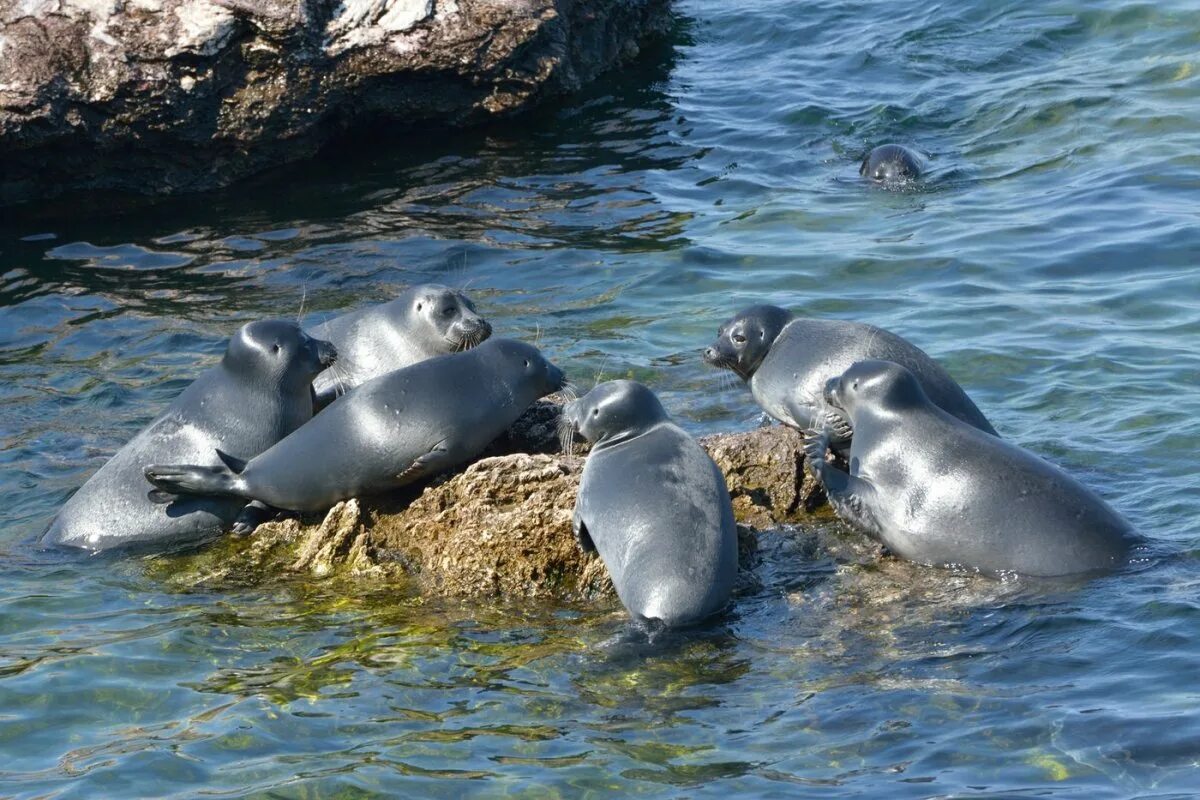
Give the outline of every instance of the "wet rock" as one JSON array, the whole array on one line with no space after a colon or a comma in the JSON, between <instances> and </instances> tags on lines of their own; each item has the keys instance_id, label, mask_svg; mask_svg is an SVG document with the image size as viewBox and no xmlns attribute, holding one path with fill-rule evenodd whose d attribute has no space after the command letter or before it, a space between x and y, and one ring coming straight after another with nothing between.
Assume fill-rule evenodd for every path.
<instances>
[{"instance_id":1,"label":"wet rock","mask_svg":"<svg viewBox=\"0 0 1200 800\"><path fill-rule=\"evenodd\" d=\"M280 575L414 581L423 593L457 597L586 599L614 594L602 561L579 550L570 525L585 458L558 452L557 421L562 407L546 401L534 405L491 449L492 454L454 474L440 476L424 487L339 503L322 518L276 520L260 526L250 538L225 542L191 557L192 564L173 570L181 583L212 585ZM739 557L745 582L756 559L756 530L803 519L819 495L802 469L803 450L800 436L787 428L777 427L705 437L700 441L726 475L739 524Z\"/></svg>"},{"instance_id":2,"label":"wet rock","mask_svg":"<svg viewBox=\"0 0 1200 800\"><path fill-rule=\"evenodd\" d=\"M796 431L779 424L743 433L714 435L702 438L700 442L724 474L732 499L735 515L739 521L761 529L777 524L799 521L826 501L823 492L812 476L804 468L803 437Z\"/></svg>"},{"instance_id":3,"label":"wet rock","mask_svg":"<svg viewBox=\"0 0 1200 800\"><path fill-rule=\"evenodd\" d=\"M221 186L268 167L308 157L339 133L369 125L386 126L388 131L469 125L512 113L579 87L602 71L635 55L643 41L667 28L669 0L77 0L0 0L0 200L0 204L51 196L71 188L103 188L148 193L203 190Z\"/></svg>"}]
</instances>

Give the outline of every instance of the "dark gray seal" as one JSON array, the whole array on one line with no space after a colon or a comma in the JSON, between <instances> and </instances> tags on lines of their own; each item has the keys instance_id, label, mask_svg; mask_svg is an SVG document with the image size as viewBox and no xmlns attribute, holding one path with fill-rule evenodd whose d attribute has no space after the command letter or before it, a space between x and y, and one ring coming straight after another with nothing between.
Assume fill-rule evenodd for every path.
<instances>
[{"instance_id":1,"label":"dark gray seal","mask_svg":"<svg viewBox=\"0 0 1200 800\"><path fill-rule=\"evenodd\" d=\"M822 403L825 383L862 359L881 359L897 362L913 372L935 404L967 423L995 436L995 430L953 378L924 351L897 335L869 324L793 317L790 311L771 305L755 305L740 312L719 328L717 340L703 352L705 360L711 365L733 371L746 382L759 405L776 420L800 430L828 427L834 447L844 451L852 432L848 420Z\"/></svg>"},{"instance_id":2,"label":"dark gray seal","mask_svg":"<svg viewBox=\"0 0 1200 800\"><path fill-rule=\"evenodd\" d=\"M911 150L899 144L886 144L875 148L862 160L859 174L879 183L899 183L915 180L923 174L923 159Z\"/></svg>"},{"instance_id":3,"label":"dark gray seal","mask_svg":"<svg viewBox=\"0 0 1200 800\"><path fill-rule=\"evenodd\" d=\"M641 384L626 379L603 383L564 409L563 421L593 444L584 467L574 515L574 530L583 549L601 555L626 610L638 621L656 620L669 627L698 622L721 610L728 601L738 570L737 535L728 489L717 465L690 435L671 422L655 394Z\"/></svg>"},{"instance_id":4,"label":"dark gray seal","mask_svg":"<svg viewBox=\"0 0 1200 800\"><path fill-rule=\"evenodd\" d=\"M313 335L334 343L339 355L336 365L323 373L314 382L317 408L321 410L341 394L373 378L433 357L470 349L488 338L492 331L490 324L477 313L471 300L462 293L441 285L427 284L410 287L395 299L341 315L313 328Z\"/></svg>"},{"instance_id":5,"label":"dark gray seal","mask_svg":"<svg viewBox=\"0 0 1200 800\"><path fill-rule=\"evenodd\" d=\"M806 441L807 462L841 518L882 543L897 556L930 565L963 567L989 573L1051 577L1109 569L1124 563L1132 547L1140 541L1132 526L1093 492L1042 458L970 426L933 404L912 372L890 361L862 360L826 385L826 401L847 415L854 429L847 474L824 459L828 439L812 431Z\"/></svg>"},{"instance_id":6,"label":"dark gray seal","mask_svg":"<svg viewBox=\"0 0 1200 800\"><path fill-rule=\"evenodd\" d=\"M311 380L332 363L337 353L331 344L306 336L295 323L280 321L260 321L246 324L231 340L220 363L202 373L168 408L122 448L67 501L41 539L44 544L103 550L119 546L188 543L217 535L236 519L246 502L211 498L185 498L169 505L153 504L147 497L143 468L153 462L186 461L210 467L218 465L217 450L245 460L265 451L313 416Z\"/></svg>"},{"instance_id":7,"label":"dark gray seal","mask_svg":"<svg viewBox=\"0 0 1200 800\"><path fill-rule=\"evenodd\" d=\"M466 463L476 457L536 400L564 387L564 374L530 345L507 339L490 339L472 350L427 360L368 381L331 404L308 423L265 452L245 463L226 458L220 467L196 465L150 465L144 476L166 495L191 494L231 496L257 500L271 507L296 511L322 511L345 499L388 491Z\"/></svg>"}]
</instances>

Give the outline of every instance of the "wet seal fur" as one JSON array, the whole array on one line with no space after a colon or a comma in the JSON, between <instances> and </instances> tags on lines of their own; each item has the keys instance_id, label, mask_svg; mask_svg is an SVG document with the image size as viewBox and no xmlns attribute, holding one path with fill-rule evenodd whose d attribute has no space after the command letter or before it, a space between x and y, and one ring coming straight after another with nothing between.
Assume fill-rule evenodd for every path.
<instances>
[{"instance_id":1,"label":"wet seal fur","mask_svg":"<svg viewBox=\"0 0 1200 800\"><path fill-rule=\"evenodd\" d=\"M848 474L824 460L829 438L813 430L806 439L806 463L823 485L840 518L879 541L898 557L930 565L963 567L987 573L1051 577L1113 569L1126 561L1132 548L1142 541L1128 522L1088 488L1038 456L966 424L933 404L914 375L902 366L887 361L869 360L857 363L825 386L826 401L846 414L854 427Z\"/></svg>"},{"instance_id":2,"label":"wet seal fur","mask_svg":"<svg viewBox=\"0 0 1200 800\"><path fill-rule=\"evenodd\" d=\"M314 380L317 408L322 410L338 396L370 379L430 358L472 348L487 339L493 333L490 324L477 313L472 302L465 294L438 284L412 286L395 299L341 315L313 328L312 334L333 343L339 352L338 363Z\"/></svg>"},{"instance_id":3,"label":"wet seal fur","mask_svg":"<svg viewBox=\"0 0 1200 800\"><path fill-rule=\"evenodd\" d=\"M593 444L584 466L572 526L583 550L600 553L626 610L639 622L654 621L671 628L698 622L722 610L728 602L738 570L737 533L729 493L721 471L695 440L671 421L653 391L634 381L622 380L603 383L564 408L563 422Z\"/></svg>"},{"instance_id":4,"label":"wet seal fur","mask_svg":"<svg viewBox=\"0 0 1200 800\"><path fill-rule=\"evenodd\" d=\"M901 145L895 144L885 144L873 149L864 157L859 170L861 175L877 183L892 184L916 180L924 174L923 161L915 152Z\"/></svg>"},{"instance_id":5,"label":"wet seal fur","mask_svg":"<svg viewBox=\"0 0 1200 800\"><path fill-rule=\"evenodd\" d=\"M217 498L182 498L168 505L152 503L147 497L143 468L154 461L188 461L207 467L218 466L217 450L247 460L263 452L308 421L313 415L311 379L333 362L337 352L330 343L307 336L293 322L256 321L243 326L230 341L220 363L200 374L163 413L125 445L66 502L42 537L43 544L99 551L119 546L191 543L218 535L238 517L246 501Z\"/></svg>"},{"instance_id":6,"label":"wet seal fur","mask_svg":"<svg viewBox=\"0 0 1200 800\"><path fill-rule=\"evenodd\" d=\"M774 419L799 430L827 428L833 448L844 453L853 432L847 418L823 402L825 383L862 359L882 359L899 363L914 373L934 403L954 416L987 433L997 435L993 427L952 377L930 356L900 336L865 323L799 318L779 306L755 305L741 311L719 328L717 340L702 354L708 364L733 371L748 384L757 403Z\"/></svg>"},{"instance_id":7,"label":"wet seal fur","mask_svg":"<svg viewBox=\"0 0 1200 800\"><path fill-rule=\"evenodd\" d=\"M159 490L158 499L181 494L232 496L256 500L275 508L297 511L322 511L345 499L385 492L457 467L476 457L535 401L564 387L564 374L531 345L508 339L490 339L472 350L427 360L368 381L330 405L306 425L247 463L226 457L218 467L188 464L147 466L144 476Z\"/></svg>"}]
</instances>

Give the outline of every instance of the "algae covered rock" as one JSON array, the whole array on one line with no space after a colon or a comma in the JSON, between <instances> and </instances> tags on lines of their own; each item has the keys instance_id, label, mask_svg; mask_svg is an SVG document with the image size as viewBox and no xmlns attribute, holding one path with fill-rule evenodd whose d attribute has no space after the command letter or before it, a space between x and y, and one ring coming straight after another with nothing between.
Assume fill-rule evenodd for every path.
<instances>
[{"instance_id":1,"label":"algae covered rock","mask_svg":"<svg viewBox=\"0 0 1200 800\"><path fill-rule=\"evenodd\" d=\"M610 596L614 593L603 562L579 549L570 527L584 459L558 452L557 421L562 407L546 401L534 405L489 451L494 453L453 474L441 475L423 487L409 487L391 494L341 502L322 517L277 520L263 524L247 539L226 541L174 563L175 584L186 586L252 582L276 576L319 578L337 577L379 581L403 580L423 593L444 596L500 599L530 597L572 600ZM756 530L798 520L819 497L802 469L802 437L787 428L777 426L748 432L707 436L700 441L726 475L739 524L739 559L744 572L756 556Z\"/></svg>"}]
</instances>

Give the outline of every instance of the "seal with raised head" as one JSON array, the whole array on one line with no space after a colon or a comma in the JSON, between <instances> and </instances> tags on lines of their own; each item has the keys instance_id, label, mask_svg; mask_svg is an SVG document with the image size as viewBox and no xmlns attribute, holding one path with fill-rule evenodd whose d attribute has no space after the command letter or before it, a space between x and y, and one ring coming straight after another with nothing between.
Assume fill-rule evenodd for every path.
<instances>
[{"instance_id":1,"label":"seal with raised head","mask_svg":"<svg viewBox=\"0 0 1200 800\"><path fill-rule=\"evenodd\" d=\"M672 627L698 622L720 611L728 602L738 569L737 534L729 493L722 472L697 442L671 421L654 393L642 384L624 379L599 384L590 393L564 407L563 422L592 443L583 471L573 519L575 535L585 551L600 553L622 602L631 615L639 621L655 620Z\"/></svg>"},{"instance_id":2,"label":"seal with raised head","mask_svg":"<svg viewBox=\"0 0 1200 800\"><path fill-rule=\"evenodd\" d=\"M66 502L41 539L44 544L103 550L118 546L189 543L219 534L238 517L246 502L219 498L184 498L167 506L150 502L142 469L151 462L185 461L207 466L218 465L217 450L247 460L272 446L313 417L311 379L335 360L336 350L330 343L306 336L294 322L267 320L246 324L230 341L220 363L199 375L162 414L125 445Z\"/></svg>"},{"instance_id":3,"label":"seal with raised head","mask_svg":"<svg viewBox=\"0 0 1200 800\"><path fill-rule=\"evenodd\" d=\"M1051 577L1109 569L1122 565L1140 539L1130 524L1097 495L1057 467L1023 449L962 422L932 402L912 372L893 362L869 360L853 364L844 374L826 383L826 401L846 414L854 427L847 473L824 460L828 437L812 430L806 440L806 464L822 484L838 516L886 546L894 555L924 564L962 567L988 573Z\"/></svg>"},{"instance_id":4,"label":"seal with raised head","mask_svg":"<svg viewBox=\"0 0 1200 800\"><path fill-rule=\"evenodd\" d=\"M395 299L341 315L312 328L313 335L332 342L338 350L339 357L336 365L318 376L314 383L317 408L322 409L338 396L368 380L431 358L472 348L488 338L492 331L490 324L477 313L471 300L464 294L442 285L427 284L410 287Z\"/></svg>"},{"instance_id":5,"label":"seal with raised head","mask_svg":"<svg viewBox=\"0 0 1200 800\"><path fill-rule=\"evenodd\" d=\"M297 511L323 511L341 500L388 491L459 466L476 457L535 401L564 387L564 375L531 345L508 339L490 339L472 350L426 360L368 381L330 405L307 424L265 452L245 463L222 455L223 465L147 465L144 476L160 490L150 494L160 500L181 494L232 496L255 500L275 508Z\"/></svg>"},{"instance_id":6,"label":"seal with raised head","mask_svg":"<svg viewBox=\"0 0 1200 800\"><path fill-rule=\"evenodd\" d=\"M997 435L992 426L953 378L929 355L900 336L865 323L795 317L791 312L773 305L755 305L741 311L719 328L717 340L703 352L704 359L711 365L733 371L747 383L756 401L771 417L799 431L820 426L829 428L833 445L843 452L853 431L844 416L829 408L821 401L825 383L862 359L882 359L897 362L913 372L935 404L967 423L987 433Z\"/></svg>"},{"instance_id":7,"label":"seal with raised head","mask_svg":"<svg viewBox=\"0 0 1200 800\"><path fill-rule=\"evenodd\" d=\"M915 180L923 174L922 158L910 149L898 144L885 144L872 149L864 158L860 167L860 175L878 183L899 183Z\"/></svg>"}]
</instances>

